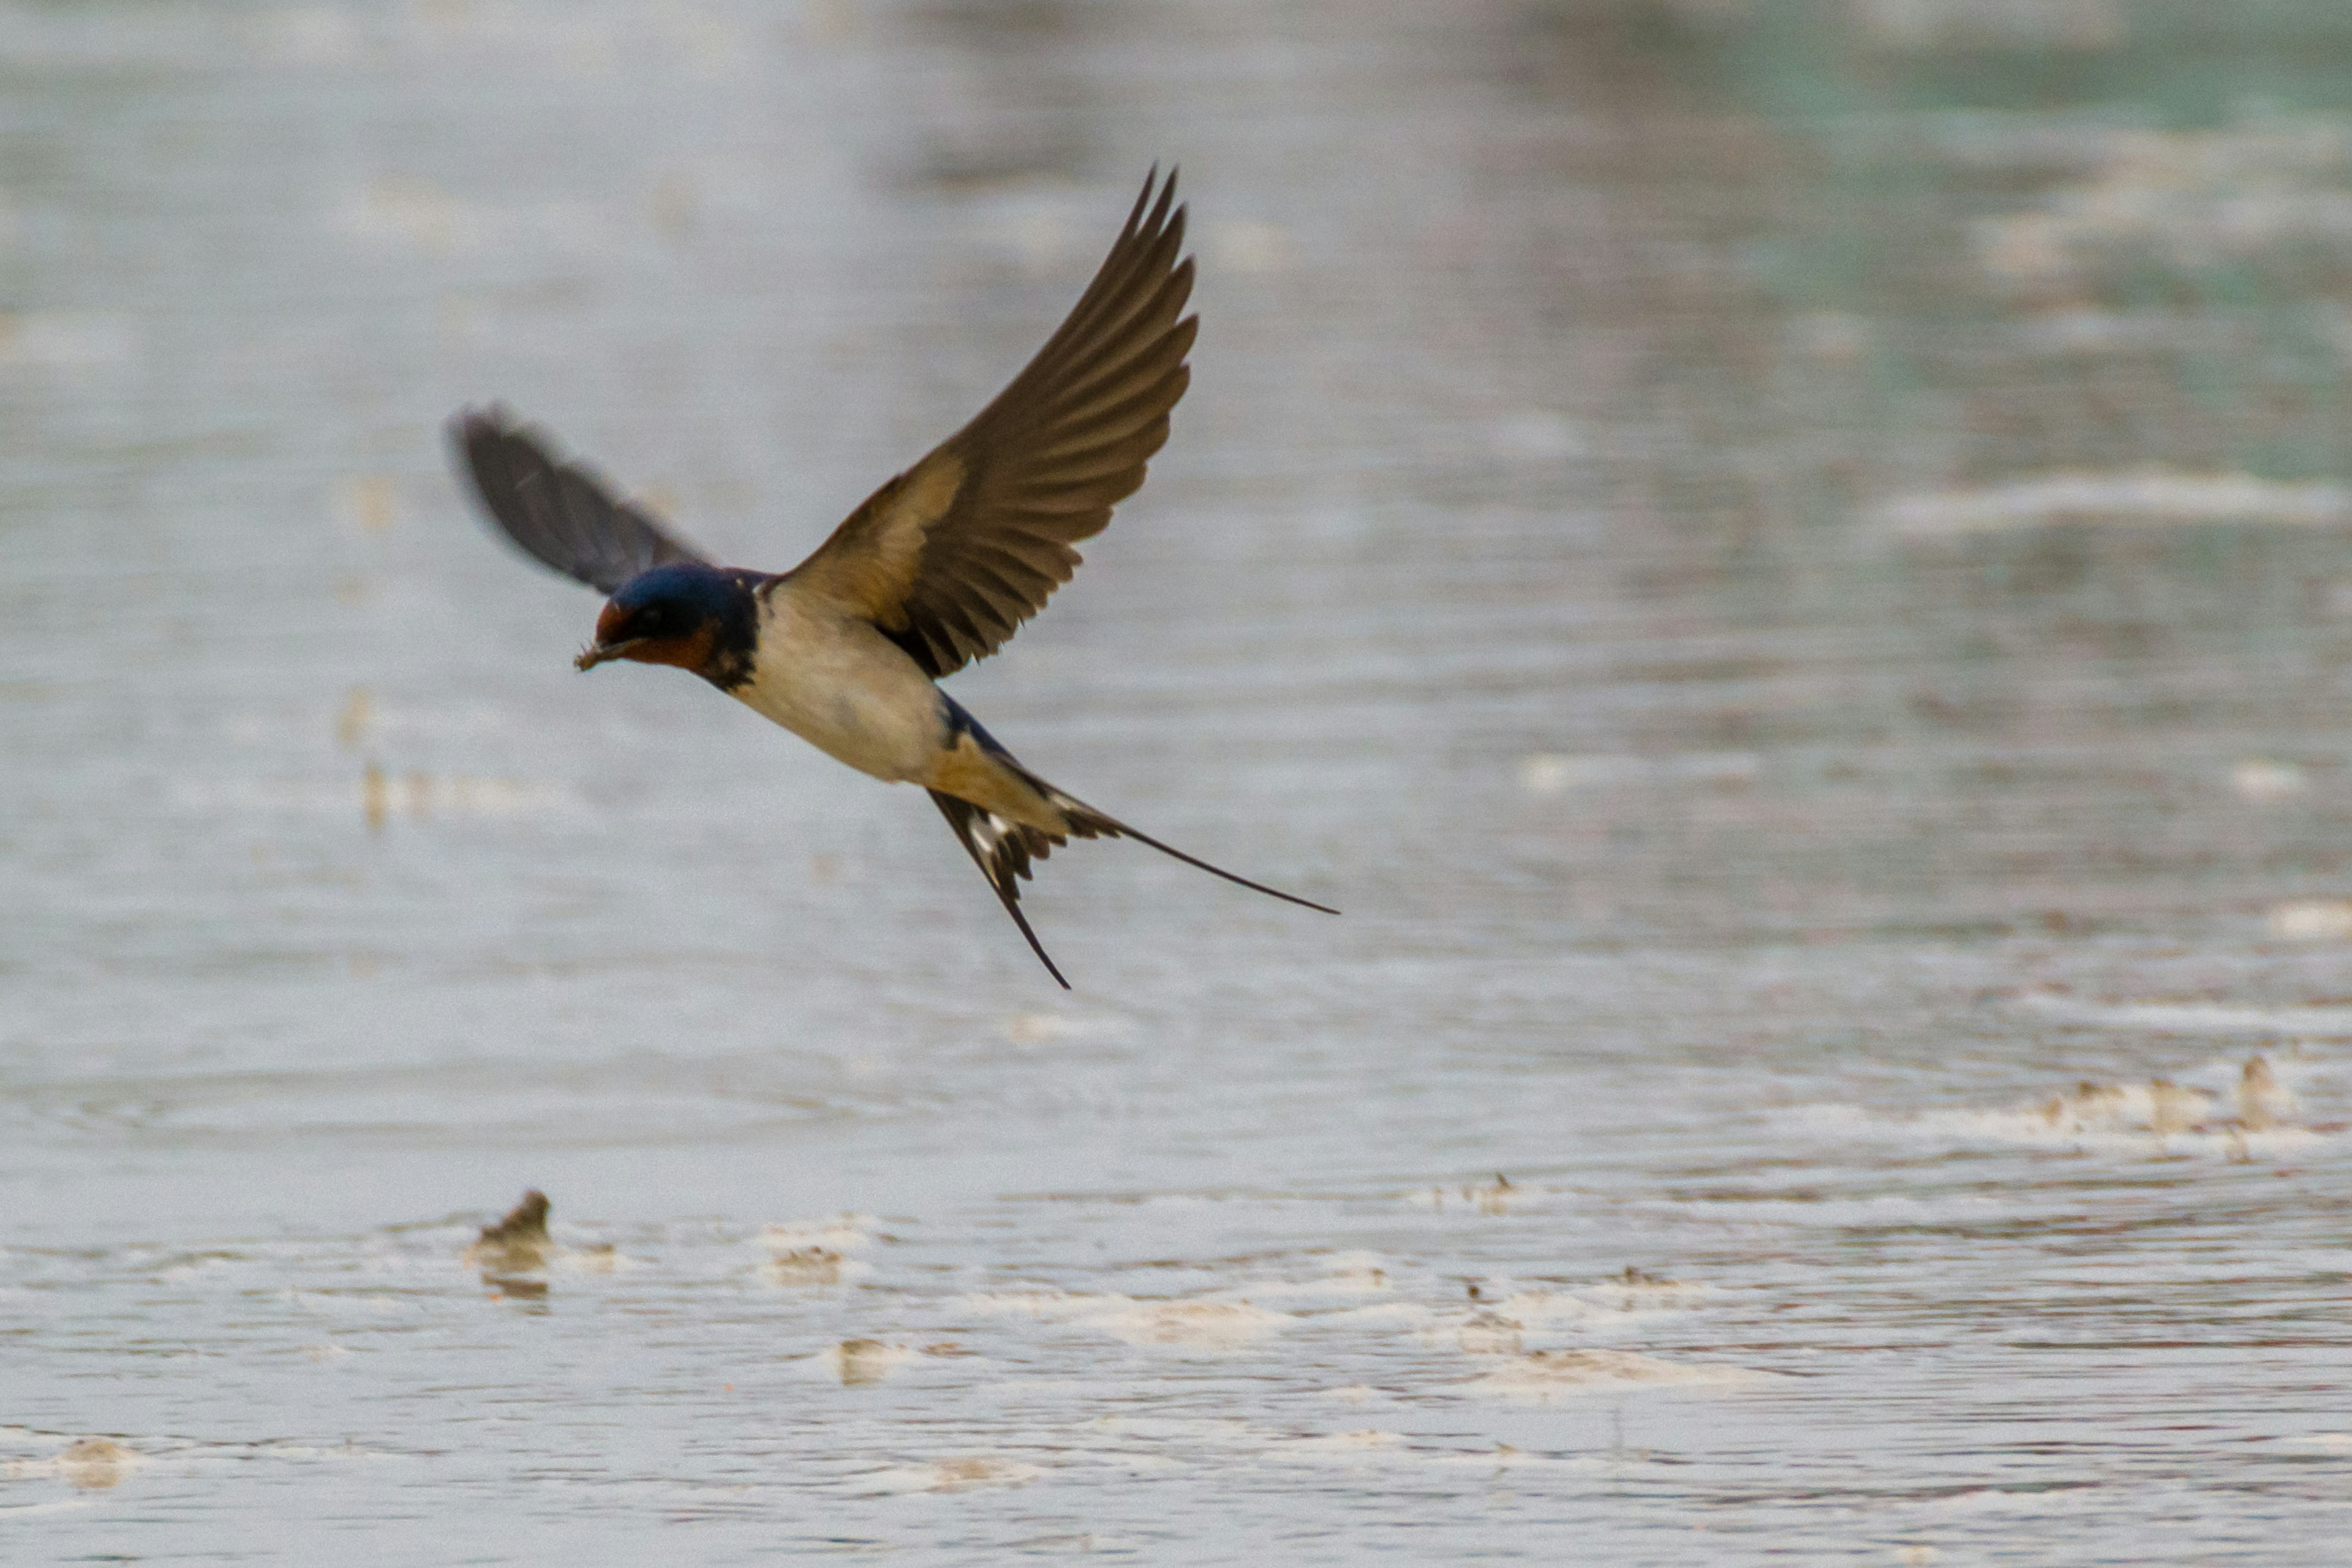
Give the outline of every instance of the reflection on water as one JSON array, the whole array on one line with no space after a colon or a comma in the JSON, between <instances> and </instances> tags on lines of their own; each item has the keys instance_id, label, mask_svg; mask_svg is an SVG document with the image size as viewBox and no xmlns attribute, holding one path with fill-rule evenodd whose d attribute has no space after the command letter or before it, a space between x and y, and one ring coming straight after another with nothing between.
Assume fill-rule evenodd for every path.
<instances>
[{"instance_id":1,"label":"reflection on water","mask_svg":"<svg viewBox=\"0 0 2352 1568\"><path fill-rule=\"evenodd\" d=\"M340 1554L362 1525L429 1559L616 1561L883 1547L927 1562L1020 1551L1351 1563L1376 1550L1552 1561L2314 1561L2347 1523L2346 1275L2352 605L2343 397L2352 242L2352 21L2317 3L2216 10L2173 0L1534 0L1462 6L478 4L392 7L2 6L0 624L0 1329L10 1345L0 1516L19 1556ZM1173 441L1069 593L957 695L1041 769L1155 833L1350 911L1313 927L1114 844L1055 858L1027 906L1081 990L1053 994L918 795L877 790L664 671L570 672L594 605L483 539L445 471L440 421L493 395L545 422L727 558L779 566L990 395L1061 312L1152 159L1181 162L1194 207L1203 333Z\"/></svg>"}]
</instances>

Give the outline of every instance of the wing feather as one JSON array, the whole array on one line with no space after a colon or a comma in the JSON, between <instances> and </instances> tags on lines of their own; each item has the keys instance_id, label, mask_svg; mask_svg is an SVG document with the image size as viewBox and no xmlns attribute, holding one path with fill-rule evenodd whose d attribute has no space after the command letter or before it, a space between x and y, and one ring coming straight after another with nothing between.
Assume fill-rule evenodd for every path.
<instances>
[{"instance_id":1,"label":"wing feather","mask_svg":"<svg viewBox=\"0 0 2352 1568\"><path fill-rule=\"evenodd\" d=\"M800 586L872 621L937 679L996 650L1070 578L1082 558L1073 545L1102 531L1114 506L1137 489L1169 433L1168 415L1190 384L1186 363L1198 319L1181 316L1193 283L1193 263L1182 256L1186 212L1174 203L1175 174L1161 182L1155 169L1105 260L1072 310L1030 363L979 416L865 502L789 578Z\"/></svg>"},{"instance_id":2,"label":"wing feather","mask_svg":"<svg viewBox=\"0 0 2352 1568\"><path fill-rule=\"evenodd\" d=\"M609 595L644 570L676 562L706 562L708 558L667 531L641 508L614 496L592 469L557 460L543 432L520 423L502 406L464 411L451 426L451 437L461 468L469 475L483 508L512 542L539 562Z\"/></svg>"}]
</instances>

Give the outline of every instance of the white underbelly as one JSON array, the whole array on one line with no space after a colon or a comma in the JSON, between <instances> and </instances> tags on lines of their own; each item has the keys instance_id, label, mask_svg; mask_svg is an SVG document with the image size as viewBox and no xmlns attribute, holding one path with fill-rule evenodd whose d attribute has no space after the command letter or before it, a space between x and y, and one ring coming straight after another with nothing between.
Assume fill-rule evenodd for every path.
<instances>
[{"instance_id":1,"label":"white underbelly","mask_svg":"<svg viewBox=\"0 0 2352 1568\"><path fill-rule=\"evenodd\" d=\"M849 766L888 782L911 782L921 778L941 742L944 731L937 690L910 658L864 623L840 624L797 615L780 596L771 602L761 627L761 654L750 680L732 689L739 700Z\"/></svg>"}]
</instances>

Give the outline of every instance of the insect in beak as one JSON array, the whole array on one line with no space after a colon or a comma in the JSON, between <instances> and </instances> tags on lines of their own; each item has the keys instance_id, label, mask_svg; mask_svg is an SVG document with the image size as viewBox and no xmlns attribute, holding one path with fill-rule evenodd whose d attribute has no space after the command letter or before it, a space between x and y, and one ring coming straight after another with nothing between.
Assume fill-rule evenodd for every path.
<instances>
[{"instance_id":1,"label":"insect in beak","mask_svg":"<svg viewBox=\"0 0 2352 1568\"><path fill-rule=\"evenodd\" d=\"M647 640L641 637L625 639L616 643L598 643L584 650L575 659L575 669L584 672L602 663L626 657L628 650Z\"/></svg>"}]
</instances>

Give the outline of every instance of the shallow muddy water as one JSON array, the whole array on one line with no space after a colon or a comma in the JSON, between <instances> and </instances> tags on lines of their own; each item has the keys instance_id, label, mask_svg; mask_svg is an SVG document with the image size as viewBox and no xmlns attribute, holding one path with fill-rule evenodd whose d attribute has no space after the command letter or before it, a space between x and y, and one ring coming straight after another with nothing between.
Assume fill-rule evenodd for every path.
<instances>
[{"instance_id":1,"label":"shallow muddy water","mask_svg":"<svg viewBox=\"0 0 2352 1568\"><path fill-rule=\"evenodd\" d=\"M2328 6L1938 0L1653 4L593 5L449 1L398 8L0 5L0 1552L9 1561L734 1562L830 1551L928 1563L1089 1552L1160 1562L2323 1562L2352 1523L2352 529L2343 374L2352 331L2352 25ZM1055 990L919 795L858 778L672 670L571 671L593 597L510 560L472 520L444 464L441 422L464 403L506 399L733 562L778 568L995 391L1068 305L1154 158L1181 163L1201 268L1195 378L1166 453L1049 612L952 689L1040 773L1173 843L1348 910L1339 921L1253 897L1127 845L1076 845L1044 868L1025 906L1077 991ZM545 1256L466 1254L530 1187L554 1205Z\"/></svg>"}]
</instances>

